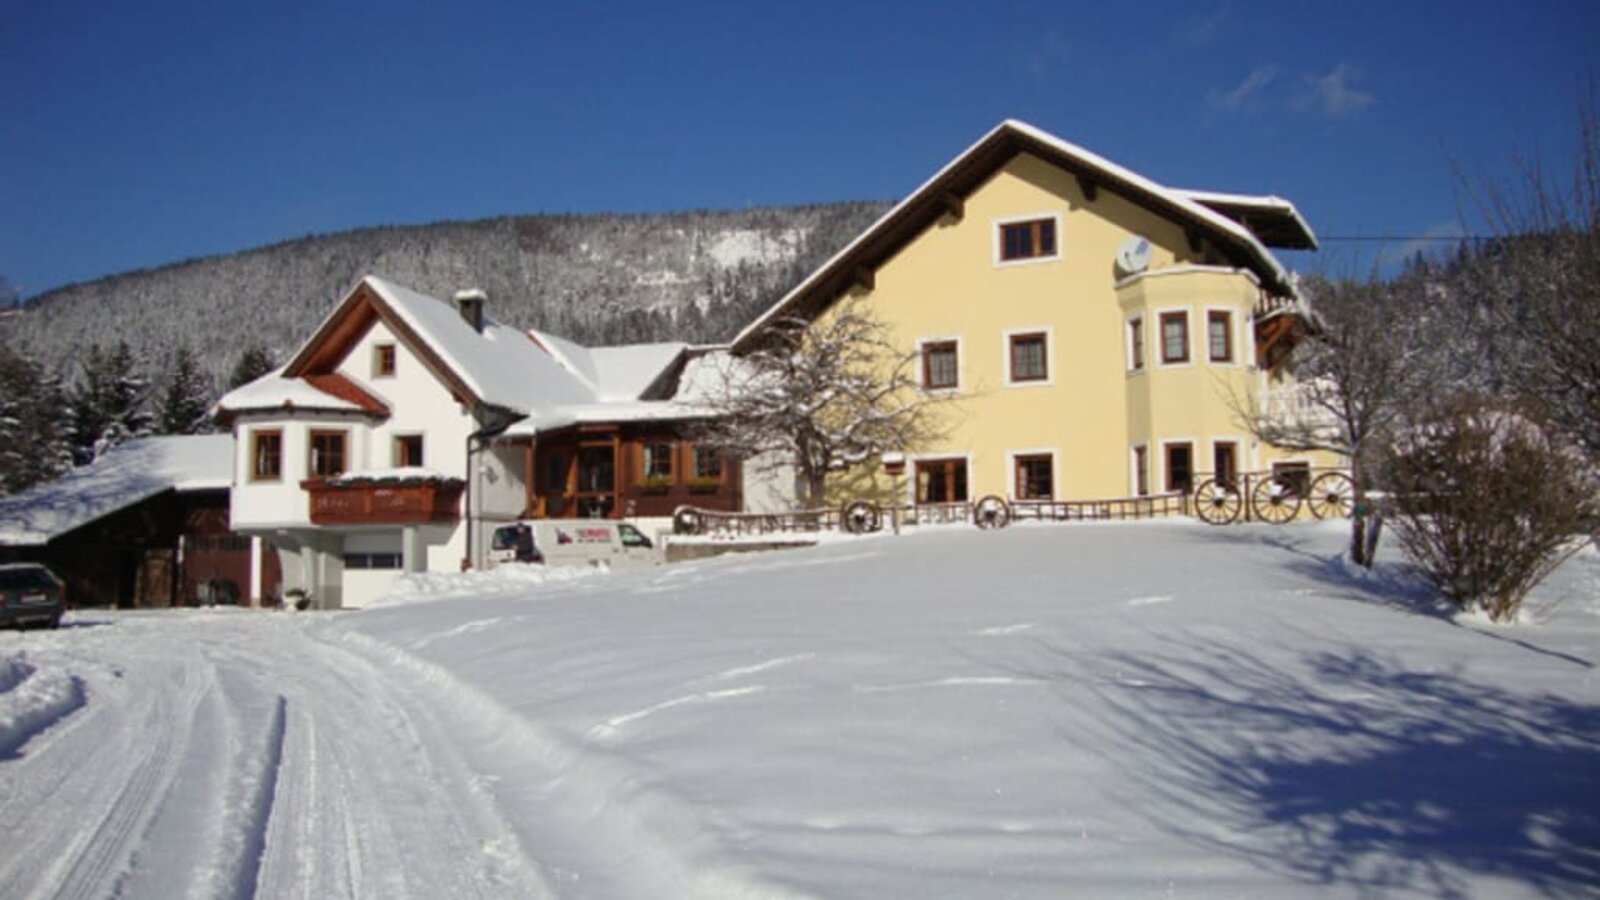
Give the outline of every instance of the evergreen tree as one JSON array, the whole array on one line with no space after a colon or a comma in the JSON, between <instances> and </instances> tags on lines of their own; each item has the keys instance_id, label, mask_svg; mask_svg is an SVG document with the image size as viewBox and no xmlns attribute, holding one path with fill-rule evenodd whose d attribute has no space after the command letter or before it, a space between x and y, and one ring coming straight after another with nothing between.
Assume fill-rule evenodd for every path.
<instances>
[{"instance_id":1,"label":"evergreen tree","mask_svg":"<svg viewBox=\"0 0 1600 900\"><path fill-rule=\"evenodd\" d=\"M179 435L209 432L210 382L201 371L193 353L187 345L182 345L175 353L165 389L162 394L156 418L158 433Z\"/></svg>"},{"instance_id":2,"label":"evergreen tree","mask_svg":"<svg viewBox=\"0 0 1600 900\"><path fill-rule=\"evenodd\" d=\"M21 491L36 483L54 478L71 467L72 459L66 433L66 424L57 418L63 405L59 383L33 361L0 343L0 495Z\"/></svg>"},{"instance_id":3,"label":"evergreen tree","mask_svg":"<svg viewBox=\"0 0 1600 900\"><path fill-rule=\"evenodd\" d=\"M131 349L125 341L120 341L114 349L106 351L97 344L91 346L69 399L72 419L72 453L77 464L84 465L97 459L107 451L128 439L149 434L151 420L145 408L149 392L149 380L139 369Z\"/></svg>"},{"instance_id":4,"label":"evergreen tree","mask_svg":"<svg viewBox=\"0 0 1600 900\"><path fill-rule=\"evenodd\" d=\"M231 390L253 381L274 370L277 366L270 352L258 344L252 344L241 353L229 376L228 389Z\"/></svg>"}]
</instances>

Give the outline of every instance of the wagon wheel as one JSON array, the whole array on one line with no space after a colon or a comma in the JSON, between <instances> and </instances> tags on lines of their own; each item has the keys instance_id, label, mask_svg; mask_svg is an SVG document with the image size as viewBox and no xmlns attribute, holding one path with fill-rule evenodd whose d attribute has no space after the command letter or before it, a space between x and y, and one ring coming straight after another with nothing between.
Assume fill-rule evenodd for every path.
<instances>
[{"instance_id":1,"label":"wagon wheel","mask_svg":"<svg viewBox=\"0 0 1600 900\"><path fill-rule=\"evenodd\" d=\"M850 503L844 507L842 515L842 526L845 531L852 534L864 534L878 531L881 526L881 515L877 506L871 502L857 500Z\"/></svg>"},{"instance_id":2,"label":"wagon wheel","mask_svg":"<svg viewBox=\"0 0 1600 900\"><path fill-rule=\"evenodd\" d=\"M996 495L988 495L978 501L973 508L974 521L977 526L985 529L1006 527L1010 523L1012 516L1012 510L1006 500Z\"/></svg>"},{"instance_id":3,"label":"wagon wheel","mask_svg":"<svg viewBox=\"0 0 1600 900\"><path fill-rule=\"evenodd\" d=\"M1237 519L1244 507L1244 499L1237 487L1230 482L1208 479L1197 488L1195 494L1196 514L1201 520L1213 525L1223 525L1231 523Z\"/></svg>"},{"instance_id":4,"label":"wagon wheel","mask_svg":"<svg viewBox=\"0 0 1600 900\"><path fill-rule=\"evenodd\" d=\"M704 523L702 517L697 510L689 507L680 507L673 515L673 529L675 534L694 535L701 533L704 527Z\"/></svg>"},{"instance_id":5,"label":"wagon wheel","mask_svg":"<svg viewBox=\"0 0 1600 900\"><path fill-rule=\"evenodd\" d=\"M1309 491L1308 504L1311 512L1317 519L1332 518L1347 518L1352 515L1354 507L1354 485L1350 477L1340 472L1328 472L1318 477L1313 481Z\"/></svg>"},{"instance_id":6,"label":"wagon wheel","mask_svg":"<svg viewBox=\"0 0 1600 900\"><path fill-rule=\"evenodd\" d=\"M1274 524L1283 524L1293 519L1298 512L1302 501L1298 493L1287 479L1276 477L1269 477L1259 481L1252 493L1252 509L1255 516L1264 521Z\"/></svg>"}]
</instances>

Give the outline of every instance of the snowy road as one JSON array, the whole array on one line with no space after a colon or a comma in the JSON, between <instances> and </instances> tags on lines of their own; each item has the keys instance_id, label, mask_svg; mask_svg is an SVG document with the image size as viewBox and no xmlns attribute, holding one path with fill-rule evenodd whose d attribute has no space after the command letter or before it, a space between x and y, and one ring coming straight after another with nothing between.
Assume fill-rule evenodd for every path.
<instances>
[{"instance_id":1,"label":"snowy road","mask_svg":"<svg viewBox=\"0 0 1600 900\"><path fill-rule=\"evenodd\" d=\"M407 686L349 647L319 639L326 626L314 617L241 613L90 615L56 634L3 635L26 650L0 658L0 855L0 897L493 897L547 895L539 873L494 810L489 782L465 765L448 730Z\"/></svg>"}]
</instances>

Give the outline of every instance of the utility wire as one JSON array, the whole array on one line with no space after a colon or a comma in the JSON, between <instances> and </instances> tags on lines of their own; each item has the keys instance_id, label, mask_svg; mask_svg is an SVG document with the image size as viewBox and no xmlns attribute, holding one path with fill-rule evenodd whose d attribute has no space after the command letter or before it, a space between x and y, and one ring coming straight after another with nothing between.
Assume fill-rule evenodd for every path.
<instances>
[{"instance_id":1,"label":"utility wire","mask_svg":"<svg viewBox=\"0 0 1600 900\"><path fill-rule=\"evenodd\" d=\"M1331 235L1317 235L1318 242L1336 241L1351 242L1433 241L1439 242L1486 241L1497 239L1492 236L1472 235Z\"/></svg>"}]
</instances>

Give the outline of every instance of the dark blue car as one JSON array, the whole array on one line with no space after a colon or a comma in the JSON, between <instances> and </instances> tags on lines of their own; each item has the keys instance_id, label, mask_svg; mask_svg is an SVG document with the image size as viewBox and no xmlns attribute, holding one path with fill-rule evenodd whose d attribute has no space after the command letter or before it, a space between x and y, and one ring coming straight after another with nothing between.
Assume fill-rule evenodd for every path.
<instances>
[{"instance_id":1,"label":"dark blue car","mask_svg":"<svg viewBox=\"0 0 1600 900\"><path fill-rule=\"evenodd\" d=\"M52 628L57 626L65 609L65 590L63 584L45 566L35 563L0 564L0 627L19 627L31 624L46 624Z\"/></svg>"}]
</instances>

